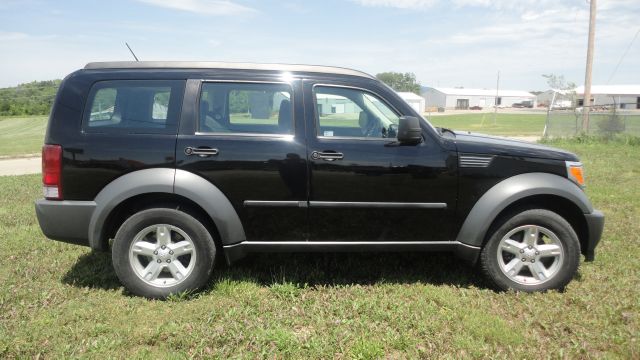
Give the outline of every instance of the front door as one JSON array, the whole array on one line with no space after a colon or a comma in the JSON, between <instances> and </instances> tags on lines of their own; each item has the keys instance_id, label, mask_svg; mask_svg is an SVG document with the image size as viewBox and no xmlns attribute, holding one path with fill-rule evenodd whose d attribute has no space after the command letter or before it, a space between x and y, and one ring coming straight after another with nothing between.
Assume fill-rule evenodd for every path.
<instances>
[{"instance_id":1,"label":"front door","mask_svg":"<svg viewBox=\"0 0 640 360\"><path fill-rule=\"evenodd\" d=\"M436 140L427 135L421 144L406 146L396 143L395 134L400 114L397 110L380 96L367 90L337 85L322 85L306 80L304 87L310 174L309 217L310 241L449 241L456 199L455 154L443 149Z\"/></svg>"},{"instance_id":2,"label":"front door","mask_svg":"<svg viewBox=\"0 0 640 360\"><path fill-rule=\"evenodd\" d=\"M177 142L176 156L178 169L189 171L208 180L225 194L237 212L243 225L247 240L254 241L284 241L305 239L307 229L307 169L303 110L300 81L280 82L274 79L266 78L257 81L238 82L230 79L188 80L180 132Z\"/></svg>"}]
</instances>

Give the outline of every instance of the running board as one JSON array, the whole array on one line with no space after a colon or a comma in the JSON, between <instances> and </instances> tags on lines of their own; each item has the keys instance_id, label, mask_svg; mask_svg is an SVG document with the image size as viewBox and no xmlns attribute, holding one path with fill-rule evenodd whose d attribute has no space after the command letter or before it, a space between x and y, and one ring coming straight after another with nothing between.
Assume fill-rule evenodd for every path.
<instances>
[{"instance_id":1,"label":"running board","mask_svg":"<svg viewBox=\"0 0 640 360\"><path fill-rule=\"evenodd\" d=\"M342 242L331 241L325 242L301 241L281 241L267 242L245 241L236 244L223 246L225 256L228 264L230 264L244 257L247 253L284 252L367 252L371 251L376 252L412 252L416 251L425 252L453 252L459 257L472 263L475 263L481 250L480 248L455 241L399 241L395 242L391 241L381 242L350 242L346 241Z\"/></svg>"}]
</instances>

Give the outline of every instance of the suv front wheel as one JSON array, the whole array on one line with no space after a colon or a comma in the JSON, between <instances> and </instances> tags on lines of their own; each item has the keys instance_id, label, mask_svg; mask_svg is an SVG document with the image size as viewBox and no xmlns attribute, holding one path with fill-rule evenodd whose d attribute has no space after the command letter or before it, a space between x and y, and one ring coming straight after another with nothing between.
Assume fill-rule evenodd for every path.
<instances>
[{"instance_id":1,"label":"suv front wheel","mask_svg":"<svg viewBox=\"0 0 640 360\"><path fill-rule=\"evenodd\" d=\"M577 271L580 260L580 245L577 235L571 226L563 217L551 211L542 209L534 209L518 213L507 219L494 231L481 253L481 267L486 276L501 290L511 289L528 292L555 289L563 289L571 280Z\"/></svg>"},{"instance_id":2,"label":"suv front wheel","mask_svg":"<svg viewBox=\"0 0 640 360\"><path fill-rule=\"evenodd\" d=\"M150 298L165 298L171 294L199 289L207 282L213 269L216 251L214 242L210 234L202 223L192 216L181 211L163 208L155 208L142 211L133 215L122 224L115 237L112 252L112 260L117 276L129 291L135 294Z\"/></svg>"}]
</instances>

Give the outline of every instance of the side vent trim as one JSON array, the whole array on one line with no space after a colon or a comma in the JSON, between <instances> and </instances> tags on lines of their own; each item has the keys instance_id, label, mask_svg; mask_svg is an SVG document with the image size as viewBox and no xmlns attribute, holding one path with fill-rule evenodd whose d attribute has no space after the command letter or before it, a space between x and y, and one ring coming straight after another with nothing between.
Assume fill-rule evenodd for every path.
<instances>
[{"instance_id":1,"label":"side vent trim","mask_svg":"<svg viewBox=\"0 0 640 360\"><path fill-rule=\"evenodd\" d=\"M490 155L466 154L460 154L459 159L459 166L463 168L484 168L489 166L493 160L494 156Z\"/></svg>"}]
</instances>

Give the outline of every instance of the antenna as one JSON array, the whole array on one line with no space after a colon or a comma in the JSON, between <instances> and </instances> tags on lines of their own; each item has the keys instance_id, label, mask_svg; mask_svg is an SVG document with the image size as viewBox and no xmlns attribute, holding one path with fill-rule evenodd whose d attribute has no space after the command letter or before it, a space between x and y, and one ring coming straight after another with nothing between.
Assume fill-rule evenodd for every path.
<instances>
[{"instance_id":1,"label":"antenna","mask_svg":"<svg viewBox=\"0 0 640 360\"><path fill-rule=\"evenodd\" d=\"M133 57L134 57L136 61L140 61L139 60L131 48L126 41L125 44L131 53Z\"/></svg>"}]
</instances>

